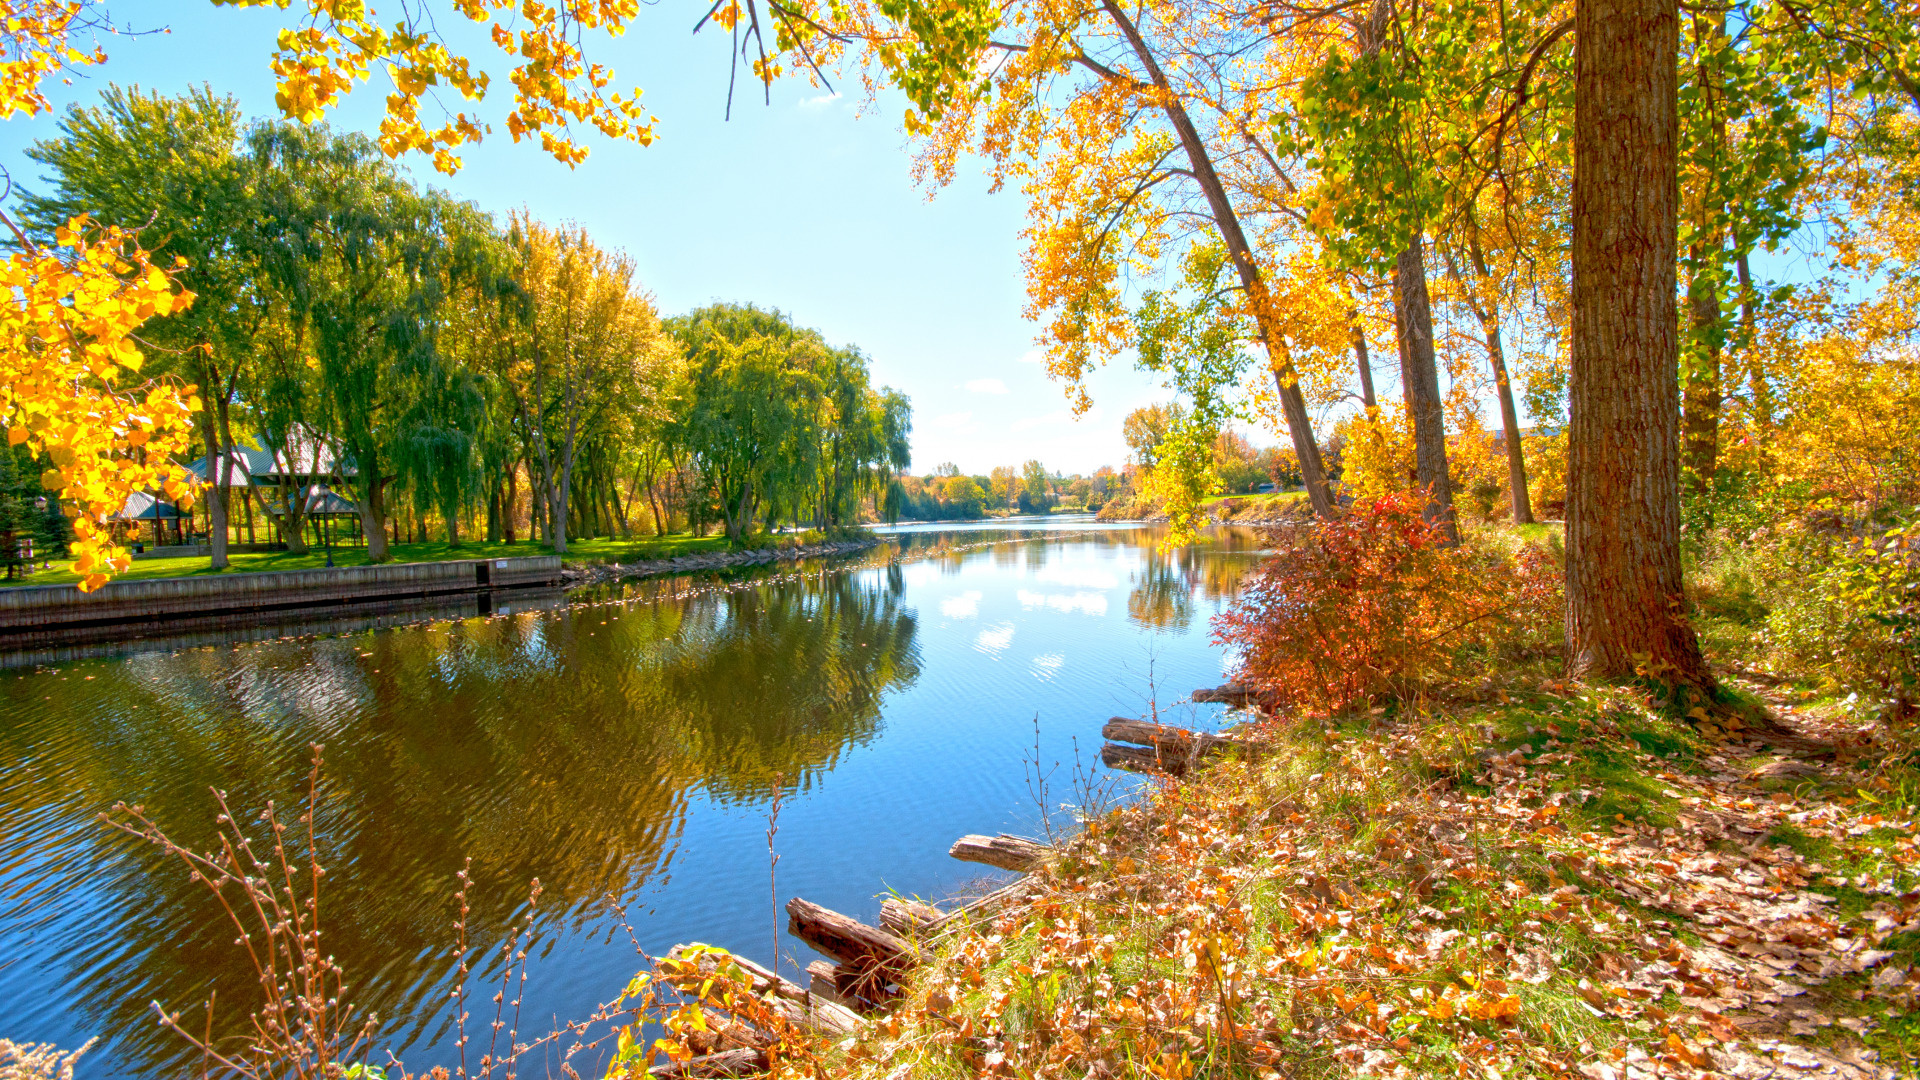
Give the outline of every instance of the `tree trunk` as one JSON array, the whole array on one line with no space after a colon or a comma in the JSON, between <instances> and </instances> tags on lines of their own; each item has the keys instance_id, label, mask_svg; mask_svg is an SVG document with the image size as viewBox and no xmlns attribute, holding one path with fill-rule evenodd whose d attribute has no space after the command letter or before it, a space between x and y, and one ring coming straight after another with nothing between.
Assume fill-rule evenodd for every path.
<instances>
[{"instance_id":1,"label":"tree trunk","mask_svg":"<svg viewBox=\"0 0 1920 1080\"><path fill-rule=\"evenodd\" d=\"M1483 323L1490 363L1495 377L1504 430L1504 449L1508 462L1512 519L1517 524L1530 524L1535 521L1530 503L1529 484L1517 411L1505 358L1502 333L1496 316Z\"/></svg>"},{"instance_id":2,"label":"tree trunk","mask_svg":"<svg viewBox=\"0 0 1920 1080\"><path fill-rule=\"evenodd\" d=\"M376 475L368 479L367 497L359 503L363 534L366 538L369 562L382 563L390 559L386 529L386 510L384 500L385 489L391 478L383 478Z\"/></svg>"},{"instance_id":3,"label":"tree trunk","mask_svg":"<svg viewBox=\"0 0 1920 1080\"><path fill-rule=\"evenodd\" d=\"M1319 518L1332 518L1336 510L1289 346L1275 323L1274 303L1253 252L1202 139L1143 37L1117 0L1102 0L1103 8L1125 36L1149 76L1161 106L1182 142L1194 179L1201 188L1222 239L1234 263L1265 346L1283 412L1312 508Z\"/></svg>"},{"instance_id":4,"label":"tree trunk","mask_svg":"<svg viewBox=\"0 0 1920 1080\"><path fill-rule=\"evenodd\" d=\"M1677 228L1677 0L1583 0L1576 8L1575 163L1572 202L1571 414L1569 427L1567 633L1570 668L1577 676L1630 677L1639 669L1664 681L1709 688L1713 681L1684 612L1679 540L1676 278Z\"/></svg>"},{"instance_id":5,"label":"tree trunk","mask_svg":"<svg viewBox=\"0 0 1920 1080\"><path fill-rule=\"evenodd\" d=\"M1475 295L1472 284L1463 279L1450 253L1442 248L1449 272L1481 325L1490 363L1495 379L1504 432L1503 441L1509 469L1512 518L1516 524L1529 524L1535 521L1530 505L1529 484L1517 412L1504 351L1500 309L1497 299L1483 303ZM1469 252L1480 281L1491 278L1476 232L1469 231Z\"/></svg>"},{"instance_id":6,"label":"tree trunk","mask_svg":"<svg viewBox=\"0 0 1920 1080\"><path fill-rule=\"evenodd\" d=\"M1370 412L1378 407L1374 387L1368 345L1363 327L1357 317L1357 312L1349 311L1350 333L1356 357L1356 362L1361 388L1361 396L1363 407Z\"/></svg>"},{"instance_id":7,"label":"tree trunk","mask_svg":"<svg viewBox=\"0 0 1920 1080\"><path fill-rule=\"evenodd\" d=\"M229 565L226 534L228 519L227 500L231 470L219 437L219 426L215 411L215 387L209 386L209 391L204 398L200 425L207 454L207 490L208 538L211 551L210 568L216 570L226 569Z\"/></svg>"},{"instance_id":8,"label":"tree trunk","mask_svg":"<svg viewBox=\"0 0 1920 1080\"><path fill-rule=\"evenodd\" d=\"M1440 393L1422 241L1417 235L1410 246L1398 256L1395 278L1395 319L1404 395L1412 422L1417 481L1427 496L1423 515L1429 522L1438 524L1450 543L1458 543L1446 451L1443 401Z\"/></svg>"},{"instance_id":9,"label":"tree trunk","mask_svg":"<svg viewBox=\"0 0 1920 1080\"><path fill-rule=\"evenodd\" d=\"M506 503L504 509L503 533L506 543L515 543L517 536L518 481L519 464L515 463L507 472L506 481Z\"/></svg>"}]
</instances>

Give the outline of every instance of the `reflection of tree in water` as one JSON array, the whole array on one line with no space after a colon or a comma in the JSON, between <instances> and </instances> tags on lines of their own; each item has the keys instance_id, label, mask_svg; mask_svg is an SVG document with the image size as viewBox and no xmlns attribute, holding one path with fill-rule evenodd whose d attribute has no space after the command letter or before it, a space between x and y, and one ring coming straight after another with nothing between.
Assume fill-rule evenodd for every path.
<instances>
[{"instance_id":1,"label":"reflection of tree in water","mask_svg":"<svg viewBox=\"0 0 1920 1080\"><path fill-rule=\"evenodd\" d=\"M1256 564L1265 545L1253 529L1227 527L1208 529L1202 543L1164 551L1156 545L1144 547L1145 563L1134 575L1134 585L1128 599L1128 618L1137 625L1154 630L1186 630L1194 619L1196 599L1212 603L1239 596L1245 574Z\"/></svg>"},{"instance_id":2,"label":"reflection of tree in water","mask_svg":"<svg viewBox=\"0 0 1920 1080\"><path fill-rule=\"evenodd\" d=\"M34 874L27 892L0 903L0 954L33 953L38 983L76 1003L88 1030L118 1033L114 1051L132 1072L162 1074L183 1059L179 1040L154 1026L146 1003L194 1004L218 987L221 1024L236 1030L255 1001L254 979L210 895L144 845L107 833L89 819L118 799L139 803L179 841L203 849L213 837L208 785L223 787L237 811L299 802L312 741L327 744L319 833L327 877L326 947L346 968L359 1005L390 1018L433 1014L453 968L451 895L464 857L475 859L469 934L484 956L539 877L543 923L571 922L608 892L628 893L654 873L678 839L688 789L700 784L731 800L761 797L775 771L803 784L878 731L882 696L919 676L916 624L883 571L538 615L439 624L344 639L140 657L87 668L94 680L27 674L0 685L0 867L26 859Z\"/></svg>"}]
</instances>

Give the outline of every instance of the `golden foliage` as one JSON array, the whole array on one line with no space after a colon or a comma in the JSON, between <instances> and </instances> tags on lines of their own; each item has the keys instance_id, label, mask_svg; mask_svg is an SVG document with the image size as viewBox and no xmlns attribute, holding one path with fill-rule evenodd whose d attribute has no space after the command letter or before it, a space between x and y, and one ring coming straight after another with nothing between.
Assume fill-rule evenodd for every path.
<instances>
[{"instance_id":1,"label":"golden foliage","mask_svg":"<svg viewBox=\"0 0 1920 1080\"><path fill-rule=\"evenodd\" d=\"M52 462L41 483L78 507L73 552L83 591L97 588L128 562L102 527L133 493L156 489L178 504L192 501L188 475L171 457L187 448L191 412L200 406L192 388L155 380L121 389L122 379L139 371L145 361L133 332L148 319L185 308L194 296L180 289L118 228L95 232L83 216L59 231L54 252L43 249L15 231L21 249L6 260L3 283L11 302L0 309L0 416L9 446L23 446Z\"/></svg>"}]
</instances>

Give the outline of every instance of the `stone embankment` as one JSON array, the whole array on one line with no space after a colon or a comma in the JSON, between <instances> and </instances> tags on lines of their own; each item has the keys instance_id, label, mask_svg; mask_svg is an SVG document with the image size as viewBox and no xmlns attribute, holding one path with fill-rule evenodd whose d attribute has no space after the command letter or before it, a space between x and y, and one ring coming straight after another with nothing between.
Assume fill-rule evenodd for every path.
<instances>
[{"instance_id":1,"label":"stone embankment","mask_svg":"<svg viewBox=\"0 0 1920 1080\"><path fill-rule=\"evenodd\" d=\"M876 547L884 541L879 536L860 539L809 545L741 551L716 552L626 563L612 562L565 568L562 582L568 587L588 586L635 578L765 565L781 562L846 555Z\"/></svg>"}]
</instances>

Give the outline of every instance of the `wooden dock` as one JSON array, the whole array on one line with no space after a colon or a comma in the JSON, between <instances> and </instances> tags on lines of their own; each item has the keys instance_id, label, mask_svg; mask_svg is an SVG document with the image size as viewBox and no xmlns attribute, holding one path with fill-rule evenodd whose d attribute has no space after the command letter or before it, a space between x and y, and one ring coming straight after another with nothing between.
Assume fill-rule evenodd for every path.
<instances>
[{"instance_id":1,"label":"wooden dock","mask_svg":"<svg viewBox=\"0 0 1920 1080\"><path fill-rule=\"evenodd\" d=\"M490 614L494 594L561 584L561 559L550 556L379 565L343 568L213 575L109 583L93 593L83 593L75 586L31 586L0 589L0 650L206 632L267 622L285 622L311 615L317 618L374 613L398 605L474 594L479 614Z\"/></svg>"}]
</instances>

